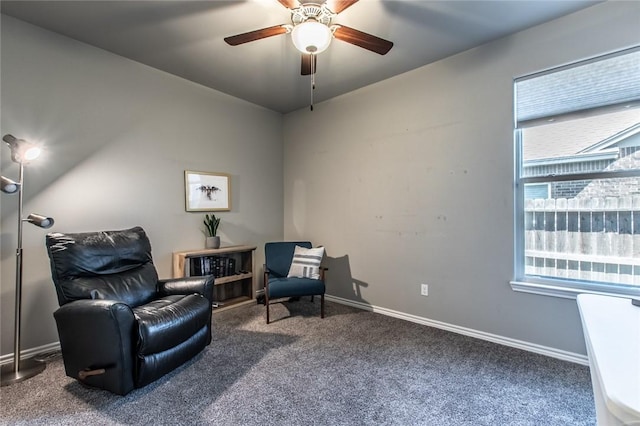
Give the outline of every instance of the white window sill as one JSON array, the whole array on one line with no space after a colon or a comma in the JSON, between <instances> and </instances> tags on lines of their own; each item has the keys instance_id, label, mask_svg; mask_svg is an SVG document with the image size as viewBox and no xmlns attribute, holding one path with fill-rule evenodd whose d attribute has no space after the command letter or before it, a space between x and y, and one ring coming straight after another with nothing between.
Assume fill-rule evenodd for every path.
<instances>
[{"instance_id":1,"label":"white window sill","mask_svg":"<svg viewBox=\"0 0 640 426\"><path fill-rule=\"evenodd\" d=\"M618 297L640 297L640 287L630 289L627 287L623 288L612 285L611 286L595 284L587 284L571 283L558 280L551 280L537 279L529 281L510 281L511 288L515 291L562 298L575 299L578 294L594 294Z\"/></svg>"}]
</instances>

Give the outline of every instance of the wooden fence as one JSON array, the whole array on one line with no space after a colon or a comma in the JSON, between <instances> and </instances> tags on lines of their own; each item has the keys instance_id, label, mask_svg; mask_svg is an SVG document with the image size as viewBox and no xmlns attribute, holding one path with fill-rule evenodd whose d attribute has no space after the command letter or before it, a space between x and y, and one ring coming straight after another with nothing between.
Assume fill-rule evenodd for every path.
<instances>
[{"instance_id":1,"label":"wooden fence","mask_svg":"<svg viewBox=\"0 0 640 426\"><path fill-rule=\"evenodd\" d=\"M626 197L552 199L525 200L525 274L640 285L640 194Z\"/></svg>"}]
</instances>

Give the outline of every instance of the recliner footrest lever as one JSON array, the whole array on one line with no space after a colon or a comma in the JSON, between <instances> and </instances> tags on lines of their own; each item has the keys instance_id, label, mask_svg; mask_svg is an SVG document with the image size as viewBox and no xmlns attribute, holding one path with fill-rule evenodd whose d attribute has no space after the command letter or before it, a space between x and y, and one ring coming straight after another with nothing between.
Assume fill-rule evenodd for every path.
<instances>
[{"instance_id":1,"label":"recliner footrest lever","mask_svg":"<svg viewBox=\"0 0 640 426\"><path fill-rule=\"evenodd\" d=\"M103 368L99 368L101 369L87 370L83 370L78 372L78 379L83 380L90 376L99 375L103 374L107 371Z\"/></svg>"}]
</instances>

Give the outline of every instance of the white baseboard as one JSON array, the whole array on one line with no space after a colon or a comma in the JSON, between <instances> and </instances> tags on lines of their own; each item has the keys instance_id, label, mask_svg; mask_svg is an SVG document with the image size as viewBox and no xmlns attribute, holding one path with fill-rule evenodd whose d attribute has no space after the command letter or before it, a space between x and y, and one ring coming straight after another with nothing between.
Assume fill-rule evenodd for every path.
<instances>
[{"instance_id":1,"label":"white baseboard","mask_svg":"<svg viewBox=\"0 0 640 426\"><path fill-rule=\"evenodd\" d=\"M45 352L56 351L60 350L60 342L53 342L45 345L21 351L20 359L26 359L31 358L37 355ZM14 353L4 355L0 356L0 365L7 364L13 362Z\"/></svg>"},{"instance_id":2,"label":"white baseboard","mask_svg":"<svg viewBox=\"0 0 640 426\"><path fill-rule=\"evenodd\" d=\"M434 320L385 308L354 301L335 296L325 295L326 300L377 313L444 330L500 344L566 361L588 366L588 359L586 355L561 350L510 338L463 327Z\"/></svg>"}]
</instances>

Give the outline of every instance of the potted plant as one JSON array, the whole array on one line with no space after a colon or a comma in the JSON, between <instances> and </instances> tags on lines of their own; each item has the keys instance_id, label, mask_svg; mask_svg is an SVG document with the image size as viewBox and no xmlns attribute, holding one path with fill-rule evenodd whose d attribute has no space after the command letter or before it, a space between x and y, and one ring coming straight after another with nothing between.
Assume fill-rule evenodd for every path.
<instances>
[{"instance_id":1,"label":"potted plant","mask_svg":"<svg viewBox=\"0 0 640 426\"><path fill-rule=\"evenodd\" d=\"M215 214L206 214L203 222L205 226L205 232L204 230L206 236L205 245L206 248L220 248L220 238L217 234L218 226L219 228L220 218L216 218Z\"/></svg>"}]
</instances>

